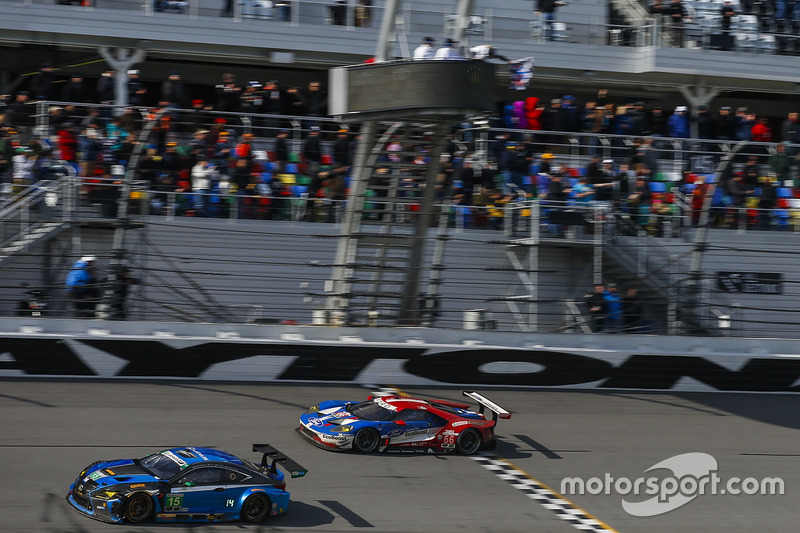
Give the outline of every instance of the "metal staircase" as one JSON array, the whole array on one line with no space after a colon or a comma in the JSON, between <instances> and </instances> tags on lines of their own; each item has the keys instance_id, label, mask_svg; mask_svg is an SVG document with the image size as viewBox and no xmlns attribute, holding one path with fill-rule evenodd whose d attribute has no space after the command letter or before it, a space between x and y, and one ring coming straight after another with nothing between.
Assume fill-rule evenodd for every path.
<instances>
[{"instance_id":1,"label":"metal staircase","mask_svg":"<svg viewBox=\"0 0 800 533\"><path fill-rule=\"evenodd\" d=\"M365 135L364 143L373 138L364 170L356 173L350 187L349 206L345 214L327 307L334 313L333 321L428 325L433 317L436 305L436 287L444 243L447 238L447 212L434 205L450 192L436 188L440 157L445 141L446 126L401 122L395 122L388 125L379 125L373 136ZM439 227L432 262L425 262L425 245L431 228ZM389 146L400 144L401 150L388 150ZM348 317L335 316L346 308ZM423 276L427 272L429 282L423 287Z\"/></svg>"},{"instance_id":2,"label":"metal staircase","mask_svg":"<svg viewBox=\"0 0 800 533\"><path fill-rule=\"evenodd\" d=\"M16 195L11 196L0 205L0 265L8 263L20 254L31 250L54 237L64 229L76 216L76 188L72 178L67 176L54 180L42 180Z\"/></svg>"},{"instance_id":3,"label":"metal staircase","mask_svg":"<svg viewBox=\"0 0 800 533\"><path fill-rule=\"evenodd\" d=\"M693 286L688 282L692 279L691 255L695 248L687 248L686 253L678 254L664 246L664 237L655 237L627 216L617 216L615 223L606 225L603 253L604 272L623 285L637 287L652 316L663 318L657 321L666 334L717 335L721 333L716 325L718 321L710 315L716 311L708 305L708 289L701 284ZM715 305L724 309L731 309L736 306L723 295L715 294Z\"/></svg>"}]
</instances>

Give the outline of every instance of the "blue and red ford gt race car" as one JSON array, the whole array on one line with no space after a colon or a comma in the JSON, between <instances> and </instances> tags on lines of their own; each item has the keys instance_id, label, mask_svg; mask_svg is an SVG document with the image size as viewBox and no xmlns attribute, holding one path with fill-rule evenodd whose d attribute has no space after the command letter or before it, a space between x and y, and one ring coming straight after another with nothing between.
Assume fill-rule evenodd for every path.
<instances>
[{"instance_id":1,"label":"blue and red ford gt race car","mask_svg":"<svg viewBox=\"0 0 800 533\"><path fill-rule=\"evenodd\" d=\"M161 451L140 459L124 459L96 462L82 470L66 495L66 502L78 512L89 517L110 523L139 523L153 520L159 522L202 522L240 520L251 522L260 522L271 516L286 512L290 502L290 495L285 489L284 474L276 469L279 464L294 478L304 476L308 471L268 444L253 444L253 451L263 453L261 463L257 464L216 449L197 447L175 448Z\"/></svg>"},{"instance_id":2,"label":"blue and red ford gt race car","mask_svg":"<svg viewBox=\"0 0 800 533\"><path fill-rule=\"evenodd\" d=\"M368 397L365 402L324 401L308 409L300 418L300 426L295 430L305 439L322 448L330 450L353 450L361 453L382 452L415 453L456 453L469 455L483 449L493 448L496 444L494 431L498 418L510 419L512 414L475 391L463 391L463 395L475 400L479 406L479 411L473 411L469 404L440 400L430 400L399 396ZM492 420L487 420L484 414L485 408L493 412Z\"/></svg>"}]
</instances>

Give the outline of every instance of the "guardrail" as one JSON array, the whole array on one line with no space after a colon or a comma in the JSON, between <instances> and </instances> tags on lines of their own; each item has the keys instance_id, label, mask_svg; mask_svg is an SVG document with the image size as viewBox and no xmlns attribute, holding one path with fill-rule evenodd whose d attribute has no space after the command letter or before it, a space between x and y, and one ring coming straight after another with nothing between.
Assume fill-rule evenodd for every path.
<instances>
[{"instance_id":1,"label":"guardrail","mask_svg":"<svg viewBox=\"0 0 800 533\"><path fill-rule=\"evenodd\" d=\"M755 15L740 15L734 20L731 31L723 33L715 12L696 11L679 28L662 24L658 17L644 16L640 13L627 24L610 24L605 13L601 16L582 15L573 13L563 14L563 19L546 22L535 17L528 11L521 17L518 10L509 16L506 10L493 8L477 8L471 15L465 36L466 40L489 42L499 39L544 43L550 41L596 45L675 47L733 50L741 53L798 55L800 44L790 18L749 21ZM341 27L344 32L377 31L383 12L383 6L360 0L348 0L344 5L334 1L302 0L226 0L215 2L204 0L142 0L133 4L117 0L56 0L56 4L69 5L71 9L81 9L89 13L95 10L137 11L148 17L181 17L190 22L197 19L226 17L236 23L286 24L298 27L329 26ZM456 20L453 6L445 5L438 8L412 6L405 4L396 19L398 55L409 57L422 35L448 35ZM49 0L17 0L24 5L49 4Z\"/></svg>"}]
</instances>

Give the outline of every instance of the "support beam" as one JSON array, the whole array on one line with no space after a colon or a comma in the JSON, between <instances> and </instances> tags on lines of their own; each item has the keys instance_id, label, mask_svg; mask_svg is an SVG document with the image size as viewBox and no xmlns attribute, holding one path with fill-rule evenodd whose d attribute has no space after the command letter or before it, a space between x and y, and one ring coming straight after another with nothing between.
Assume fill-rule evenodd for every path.
<instances>
[{"instance_id":1,"label":"support beam","mask_svg":"<svg viewBox=\"0 0 800 533\"><path fill-rule=\"evenodd\" d=\"M695 119L697 108L701 105L709 105L713 99L721 93L720 89L714 87L704 86L681 86L679 90L689 104L691 113L691 138L698 138L697 124Z\"/></svg>"},{"instance_id":2,"label":"support beam","mask_svg":"<svg viewBox=\"0 0 800 533\"><path fill-rule=\"evenodd\" d=\"M383 62L388 61L389 55L389 44L391 36L395 33L396 16L402 0L387 0L383 13L381 28L376 49L375 58L377 62Z\"/></svg>"},{"instance_id":3,"label":"support beam","mask_svg":"<svg viewBox=\"0 0 800 533\"><path fill-rule=\"evenodd\" d=\"M454 29L451 38L458 42L460 44L466 46L464 39L466 30L469 25L469 20L474 7L474 0L459 0L458 6L457 19L457 23Z\"/></svg>"},{"instance_id":4,"label":"support beam","mask_svg":"<svg viewBox=\"0 0 800 533\"><path fill-rule=\"evenodd\" d=\"M145 58L146 54L145 50L138 48L134 50L126 48L115 48L113 52L107 47L100 47L98 51L101 56L115 72L114 78L115 84L115 104L119 106L115 109L114 114L118 115L122 113L128 104L128 83L129 79L127 74L128 70L135 65L142 62Z\"/></svg>"}]
</instances>

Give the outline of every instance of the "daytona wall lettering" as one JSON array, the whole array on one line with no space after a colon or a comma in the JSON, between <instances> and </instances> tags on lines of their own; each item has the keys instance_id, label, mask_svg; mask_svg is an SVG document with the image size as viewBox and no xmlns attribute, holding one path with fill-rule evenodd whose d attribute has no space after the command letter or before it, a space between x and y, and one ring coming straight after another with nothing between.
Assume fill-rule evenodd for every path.
<instances>
[{"instance_id":1,"label":"daytona wall lettering","mask_svg":"<svg viewBox=\"0 0 800 533\"><path fill-rule=\"evenodd\" d=\"M583 385L594 388L669 390L675 388L684 377L690 377L720 391L749 391L800 392L800 386L794 385L800 378L800 358L742 358L743 365L737 370L731 370L697 355L660 355L598 352L597 357L565 351L501 348L456 349L427 354L425 348L321 345L264 344L209 342L182 348L172 347L156 341L86 339L80 340L9 338L0 343L0 376L43 376L76 377L101 375L91 366L90 357L81 354L83 344L102 351L128 362L114 375L118 377L162 378L198 378L215 364L258 356L293 356L292 362L276 380L283 381L357 382L360 374L376 359L391 359L403 361L403 368L409 375L428 379L442 384L550 387ZM496 373L483 371L489 363L520 363L521 371ZM524 371L525 364L536 371Z\"/></svg>"}]
</instances>

